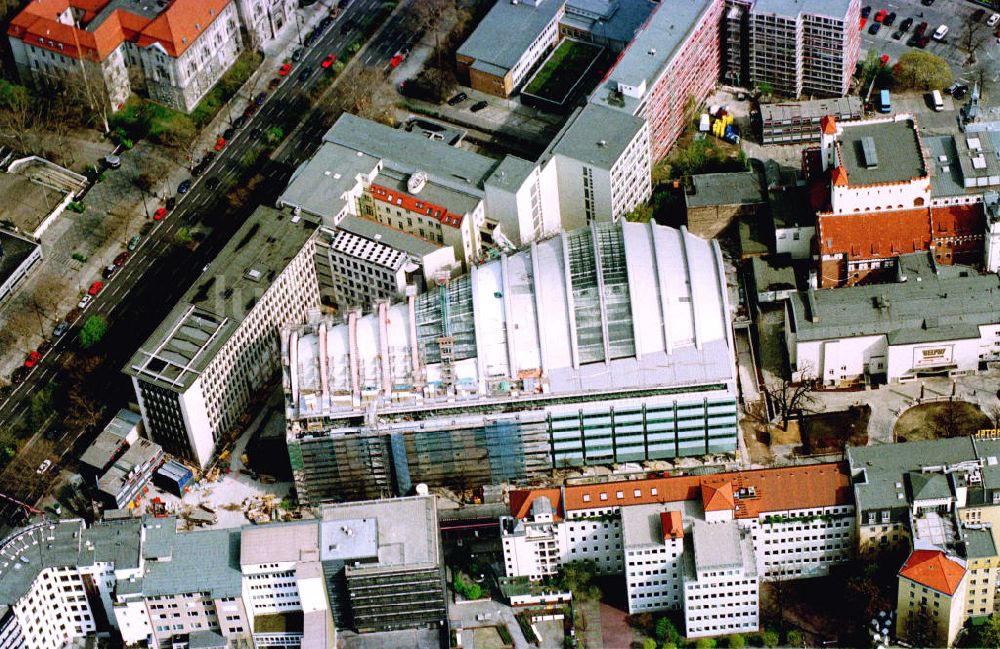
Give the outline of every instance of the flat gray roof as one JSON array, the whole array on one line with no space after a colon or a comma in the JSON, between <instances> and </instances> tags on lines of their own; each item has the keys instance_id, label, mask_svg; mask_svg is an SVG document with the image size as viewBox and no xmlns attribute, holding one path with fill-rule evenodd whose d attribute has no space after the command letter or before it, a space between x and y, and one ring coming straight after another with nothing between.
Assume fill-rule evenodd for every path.
<instances>
[{"instance_id":1,"label":"flat gray roof","mask_svg":"<svg viewBox=\"0 0 1000 649\"><path fill-rule=\"evenodd\" d=\"M852 119L859 119L863 114L863 106L860 97L853 96L767 104L760 104L760 114L765 128L769 126L776 126L786 122L794 123L813 122L817 124L817 134L819 130L818 124L821 118L827 115L831 115L839 121L846 121Z\"/></svg>"},{"instance_id":2,"label":"flat gray roof","mask_svg":"<svg viewBox=\"0 0 1000 649\"><path fill-rule=\"evenodd\" d=\"M908 181L928 175L913 120L901 119L897 121L885 121L868 124L846 124L843 128L843 135L839 144L843 164L848 174L849 186L856 186ZM877 166L866 166L863 150L863 138L872 138L877 156Z\"/></svg>"},{"instance_id":3,"label":"flat gray roof","mask_svg":"<svg viewBox=\"0 0 1000 649\"><path fill-rule=\"evenodd\" d=\"M259 526L246 526L241 528L240 564L245 566L276 562L319 561L319 527L316 520L282 524L271 524Z\"/></svg>"},{"instance_id":4,"label":"flat gray roof","mask_svg":"<svg viewBox=\"0 0 1000 649\"><path fill-rule=\"evenodd\" d=\"M754 172L739 172L737 173L712 173L691 175L691 179L694 187L693 193L685 193L687 208L695 208L722 205L739 205L762 204L766 201L758 174Z\"/></svg>"},{"instance_id":5,"label":"flat gray roof","mask_svg":"<svg viewBox=\"0 0 1000 649\"><path fill-rule=\"evenodd\" d=\"M368 527L374 524L377 531L377 550L378 562L351 569L360 572L392 566L439 564L439 536L435 496L415 496L411 497L327 505L320 507L321 529L321 555L324 560L337 558L341 550L328 547L346 539L354 538L356 543L366 542ZM356 530L351 537L342 531L344 525Z\"/></svg>"},{"instance_id":6,"label":"flat gray roof","mask_svg":"<svg viewBox=\"0 0 1000 649\"><path fill-rule=\"evenodd\" d=\"M793 186L785 188L775 188L768 191L768 204L774 227L781 229L793 227L814 227L816 220L816 213L810 202L810 191L808 186Z\"/></svg>"},{"instance_id":7,"label":"flat gray roof","mask_svg":"<svg viewBox=\"0 0 1000 649\"><path fill-rule=\"evenodd\" d=\"M718 569L728 569L743 566L743 559L740 538L740 532L736 521L729 521L708 523L703 521L695 521L693 525L693 543L695 567L699 571Z\"/></svg>"},{"instance_id":8,"label":"flat gray roof","mask_svg":"<svg viewBox=\"0 0 1000 649\"><path fill-rule=\"evenodd\" d=\"M997 556L997 550L993 537L991 525L988 523L982 527L976 528L964 526L960 529L960 534L965 546L965 555L967 559L986 558Z\"/></svg>"},{"instance_id":9,"label":"flat gray roof","mask_svg":"<svg viewBox=\"0 0 1000 649\"><path fill-rule=\"evenodd\" d=\"M835 18L845 18L850 6L851 0L758 0L752 9L753 13L771 13L786 16L797 16L801 14L809 14L825 16Z\"/></svg>"},{"instance_id":10,"label":"flat gray roof","mask_svg":"<svg viewBox=\"0 0 1000 649\"><path fill-rule=\"evenodd\" d=\"M974 439L970 437L949 438L864 447L847 447L847 458L852 474L857 511L882 510L906 507L909 498L907 474L911 472L920 472L923 467L936 467L981 459L989 463L989 458L993 458L991 468L997 469L997 459L1000 455L1000 439ZM984 487L996 489L997 482L989 480L984 466Z\"/></svg>"},{"instance_id":11,"label":"flat gray roof","mask_svg":"<svg viewBox=\"0 0 1000 649\"><path fill-rule=\"evenodd\" d=\"M84 463L96 469L103 469L117 450L127 441L127 437L141 424L141 416L126 409L120 409L119 411L98 435L95 440L85 451L80 460Z\"/></svg>"},{"instance_id":12,"label":"flat gray roof","mask_svg":"<svg viewBox=\"0 0 1000 649\"><path fill-rule=\"evenodd\" d=\"M142 437L135 440L118 460L107 471L98 481L99 490L113 497L117 497L130 481L131 473L136 468L147 466L158 458L162 458L163 452L160 446ZM147 477L151 477L153 467L149 466Z\"/></svg>"},{"instance_id":13,"label":"flat gray roof","mask_svg":"<svg viewBox=\"0 0 1000 649\"><path fill-rule=\"evenodd\" d=\"M557 154L604 169L610 169L645 125L645 120L630 114L615 110L599 104L589 103L571 118L549 146L547 155Z\"/></svg>"},{"instance_id":14,"label":"flat gray roof","mask_svg":"<svg viewBox=\"0 0 1000 649\"><path fill-rule=\"evenodd\" d=\"M20 267L40 245L19 235L0 229L0 247L4 253L0 258L0 285L17 272Z\"/></svg>"},{"instance_id":15,"label":"flat gray roof","mask_svg":"<svg viewBox=\"0 0 1000 649\"><path fill-rule=\"evenodd\" d=\"M193 592L209 592L212 598L236 597L242 594L242 575L239 561L241 530L237 528L188 532L174 535L172 559L166 562L147 562L143 582L143 593L147 596L167 596Z\"/></svg>"},{"instance_id":16,"label":"flat gray roof","mask_svg":"<svg viewBox=\"0 0 1000 649\"><path fill-rule=\"evenodd\" d=\"M348 561L362 559L380 559L379 552L378 520L374 518L361 518L357 519L345 519L324 522L321 526L323 557L323 561Z\"/></svg>"},{"instance_id":17,"label":"flat gray roof","mask_svg":"<svg viewBox=\"0 0 1000 649\"><path fill-rule=\"evenodd\" d=\"M933 266L927 251L899 256L899 260L906 282L796 292L790 296L790 304L797 340L805 341L877 335L896 336L890 343L955 339L957 325L970 334L978 325L1000 323L1000 275L984 274L965 266Z\"/></svg>"},{"instance_id":18,"label":"flat gray roof","mask_svg":"<svg viewBox=\"0 0 1000 649\"><path fill-rule=\"evenodd\" d=\"M756 292L773 291L796 290L796 278L794 268L788 263L781 265L770 259L754 256L751 260L751 269Z\"/></svg>"},{"instance_id":19,"label":"flat gray roof","mask_svg":"<svg viewBox=\"0 0 1000 649\"><path fill-rule=\"evenodd\" d=\"M966 190L964 186L961 166L954 136L948 135L928 135L924 134L921 139L927 151L928 159L931 169L931 192L933 197L946 196L956 196L965 194Z\"/></svg>"},{"instance_id":20,"label":"flat gray roof","mask_svg":"<svg viewBox=\"0 0 1000 649\"><path fill-rule=\"evenodd\" d=\"M566 14L560 20L561 24L588 31L599 41L603 39L626 43L631 42L642 25L659 4L651 0L566 0Z\"/></svg>"},{"instance_id":21,"label":"flat gray roof","mask_svg":"<svg viewBox=\"0 0 1000 649\"><path fill-rule=\"evenodd\" d=\"M323 219L324 225L336 226L335 218L347 205L346 194L357 186L359 174L369 175L378 166L379 158L332 142L324 142L308 161L298 166L278 202L279 206L292 206Z\"/></svg>"},{"instance_id":22,"label":"flat gray roof","mask_svg":"<svg viewBox=\"0 0 1000 649\"><path fill-rule=\"evenodd\" d=\"M617 90L619 82L631 86L640 86L644 81L648 92L656 80L668 67L680 46L685 42L702 17L714 4L713 0L672 0L668 3L663 2L654 10L645 25L632 41L610 73L603 89L599 88L593 93L591 101L608 105L608 94L605 90ZM625 96L622 108L633 115L641 100Z\"/></svg>"},{"instance_id":23,"label":"flat gray roof","mask_svg":"<svg viewBox=\"0 0 1000 649\"><path fill-rule=\"evenodd\" d=\"M373 183L392 190L416 196L419 200L446 208L450 212L464 216L474 211L481 199L481 192L471 193L435 182L432 178L428 179L416 195L408 190L408 181L411 174L384 166L374 179Z\"/></svg>"},{"instance_id":24,"label":"flat gray roof","mask_svg":"<svg viewBox=\"0 0 1000 649\"><path fill-rule=\"evenodd\" d=\"M226 342L235 332L256 303L299 252L317 227L315 221L302 217L295 223L288 213L262 206L257 208L214 259L207 269L136 352L123 370L127 374L175 392L183 392L196 380Z\"/></svg>"},{"instance_id":25,"label":"flat gray roof","mask_svg":"<svg viewBox=\"0 0 1000 649\"><path fill-rule=\"evenodd\" d=\"M564 0L534 0L539 3L535 7L533 0L523 0L515 4L509 0L498 0L482 20L475 30L457 50L457 55L464 56L496 66L501 77L514 67L528 48L545 30L563 9Z\"/></svg>"},{"instance_id":26,"label":"flat gray roof","mask_svg":"<svg viewBox=\"0 0 1000 649\"><path fill-rule=\"evenodd\" d=\"M510 191L518 189L532 173L536 167L534 163L512 155L506 155L484 181L484 186L493 186Z\"/></svg>"}]
</instances>

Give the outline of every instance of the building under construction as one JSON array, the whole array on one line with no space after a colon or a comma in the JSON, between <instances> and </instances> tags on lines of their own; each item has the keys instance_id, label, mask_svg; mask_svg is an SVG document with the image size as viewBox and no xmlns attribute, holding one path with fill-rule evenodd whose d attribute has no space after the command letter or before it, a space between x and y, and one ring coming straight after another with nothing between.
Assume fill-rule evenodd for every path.
<instances>
[{"instance_id":1,"label":"building under construction","mask_svg":"<svg viewBox=\"0 0 1000 649\"><path fill-rule=\"evenodd\" d=\"M465 488L487 483L523 481L560 467L619 463L733 452L737 443L737 409L729 307L719 245L680 230L654 225L601 223L533 244L530 248L473 268L470 273L428 292L396 304L381 303L372 315L347 312L340 323L328 318L283 328L281 341L289 454L299 496L305 502L405 493L417 483Z\"/></svg>"}]
</instances>

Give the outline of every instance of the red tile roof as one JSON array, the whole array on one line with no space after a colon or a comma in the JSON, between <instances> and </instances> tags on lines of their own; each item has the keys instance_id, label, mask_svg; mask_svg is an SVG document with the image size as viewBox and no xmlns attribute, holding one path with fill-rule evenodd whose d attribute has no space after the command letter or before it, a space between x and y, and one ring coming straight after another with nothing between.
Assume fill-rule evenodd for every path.
<instances>
[{"instance_id":1,"label":"red tile roof","mask_svg":"<svg viewBox=\"0 0 1000 649\"><path fill-rule=\"evenodd\" d=\"M80 24L85 26L108 4L109 0L33 0L12 20L8 28L8 35L33 45L75 58L83 57L96 61L103 60L125 41L135 42L142 48L158 42L170 56L179 58L232 0L174 0L156 17L151 20L124 8L116 9L91 31L60 22L55 18L70 8L84 11Z\"/></svg>"},{"instance_id":2,"label":"red tile roof","mask_svg":"<svg viewBox=\"0 0 1000 649\"><path fill-rule=\"evenodd\" d=\"M889 212L872 212L840 215L820 214L817 218L817 240L821 255L845 253L850 259L889 258L904 254L928 249L931 238L931 212L927 207Z\"/></svg>"},{"instance_id":3,"label":"red tile roof","mask_svg":"<svg viewBox=\"0 0 1000 649\"><path fill-rule=\"evenodd\" d=\"M981 204L976 203L965 205L939 206L931 208L932 235L937 238L979 236L983 233L985 226L985 215Z\"/></svg>"},{"instance_id":4,"label":"red tile roof","mask_svg":"<svg viewBox=\"0 0 1000 649\"><path fill-rule=\"evenodd\" d=\"M660 515L661 526L664 540L673 539L679 539L684 537L683 525L681 512L677 511L671 511L669 512L661 512Z\"/></svg>"},{"instance_id":5,"label":"red tile roof","mask_svg":"<svg viewBox=\"0 0 1000 649\"><path fill-rule=\"evenodd\" d=\"M732 487L732 483L727 481L720 485L713 485L706 481L701 486L701 493L703 505L705 511L718 511L733 510L735 506Z\"/></svg>"},{"instance_id":6,"label":"red tile roof","mask_svg":"<svg viewBox=\"0 0 1000 649\"><path fill-rule=\"evenodd\" d=\"M827 134L835 134L837 129L836 120L832 115L827 115L821 118L820 122L822 133Z\"/></svg>"},{"instance_id":7,"label":"red tile roof","mask_svg":"<svg viewBox=\"0 0 1000 649\"><path fill-rule=\"evenodd\" d=\"M511 491L510 496L511 515L523 519L530 513L531 502L538 496L548 496L557 515L563 516L568 512L626 505L665 503L702 499L702 484L718 487L730 483L736 518L756 518L762 513L823 507L853 503L853 499L847 465L843 463L822 464L717 474L709 476L684 476L581 485L569 485L562 490L555 488Z\"/></svg>"},{"instance_id":8,"label":"red tile roof","mask_svg":"<svg viewBox=\"0 0 1000 649\"><path fill-rule=\"evenodd\" d=\"M899 575L927 587L948 595L954 595L966 571L963 566L947 556L941 550L915 550L910 555L900 570Z\"/></svg>"},{"instance_id":9,"label":"red tile roof","mask_svg":"<svg viewBox=\"0 0 1000 649\"><path fill-rule=\"evenodd\" d=\"M377 184L371 183L369 190L373 198L382 202L399 206L408 211L418 213L435 219L448 226L456 228L461 227L464 216L449 212L445 207L424 201L419 198L398 190L394 190Z\"/></svg>"},{"instance_id":10,"label":"red tile roof","mask_svg":"<svg viewBox=\"0 0 1000 649\"><path fill-rule=\"evenodd\" d=\"M832 170L831 181L834 186L848 186L849 182L847 170L842 166L838 166Z\"/></svg>"}]
</instances>

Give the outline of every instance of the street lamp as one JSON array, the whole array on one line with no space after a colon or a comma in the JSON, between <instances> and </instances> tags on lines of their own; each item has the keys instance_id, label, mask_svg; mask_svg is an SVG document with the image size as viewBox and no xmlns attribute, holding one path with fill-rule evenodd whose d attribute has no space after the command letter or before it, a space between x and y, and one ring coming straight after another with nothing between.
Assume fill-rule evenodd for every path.
<instances>
[{"instance_id":1,"label":"street lamp","mask_svg":"<svg viewBox=\"0 0 1000 649\"><path fill-rule=\"evenodd\" d=\"M295 14L297 31L299 44L302 45L303 41L301 32L302 20L301 16L297 11Z\"/></svg>"}]
</instances>

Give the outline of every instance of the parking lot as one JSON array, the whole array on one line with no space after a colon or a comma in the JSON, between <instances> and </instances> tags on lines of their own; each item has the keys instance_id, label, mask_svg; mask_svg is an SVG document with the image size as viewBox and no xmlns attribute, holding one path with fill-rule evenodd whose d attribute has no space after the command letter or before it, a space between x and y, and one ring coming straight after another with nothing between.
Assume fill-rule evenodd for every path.
<instances>
[{"instance_id":1,"label":"parking lot","mask_svg":"<svg viewBox=\"0 0 1000 649\"><path fill-rule=\"evenodd\" d=\"M971 84L976 76L977 71L981 66L986 72L986 81L996 83L1000 78L1000 44L994 34L1000 26L989 27L986 23L991 13L988 9L975 30L975 39L979 44L975 65L967 65L969 54L965 47L968 40L968 24L972 15L981 6L965 0L935 0L931 7L923 6L919 0L893 0L888 2L876 0L863 0L863 6L871 6L871 14L862 31L862 59L868 50L874 49L879 55L888 54L891 63L897 61L902 54L918 48L907 45L907 41L921 22L927 22L926 34L930 36L941 25L945 25L950 29L942 42L931 39L923 50L940 56L950 64L956 79ZM881 10L897 14L893 26L883 26L876 35L870 35L869 30L875 16ZM892 38L906 18L913 18L913 25L897 41Z\"/></svg>"}]
</instances>

